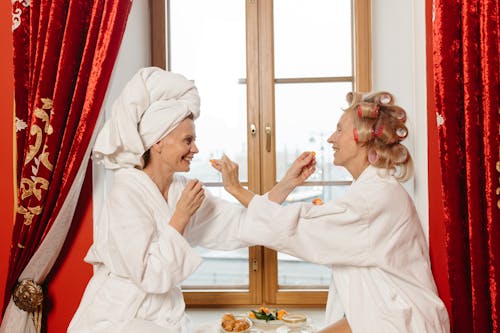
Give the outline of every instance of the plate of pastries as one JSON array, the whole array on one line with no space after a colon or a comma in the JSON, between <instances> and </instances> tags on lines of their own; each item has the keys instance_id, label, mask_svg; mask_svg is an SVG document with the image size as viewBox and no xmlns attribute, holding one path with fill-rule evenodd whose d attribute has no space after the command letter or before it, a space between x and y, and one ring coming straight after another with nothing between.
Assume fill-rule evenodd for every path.
<instances>
[{"instance_id":1,"label":"plate of pastries","mask_svg":"<svg viewBox=\"0 0 500 333\"><path fill-rule=\"evenodd\" d=\"M253 325L252 321L248 317L244 315L239 315L231 313L226 313L221 317L220 331L223 333L229 333L233 332L246 333L250 332L250 329Z\"/></svg>"}]
</instances>

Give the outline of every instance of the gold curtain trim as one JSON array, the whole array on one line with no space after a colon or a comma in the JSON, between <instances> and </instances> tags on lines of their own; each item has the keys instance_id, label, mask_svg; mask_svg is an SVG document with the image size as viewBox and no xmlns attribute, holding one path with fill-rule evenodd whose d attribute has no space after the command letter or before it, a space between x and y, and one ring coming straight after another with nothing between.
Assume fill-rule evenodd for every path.
<instances>
[{"instance_id":1,"label":"gold curtain trim","mask_svg":"<svg viewBox=\"0 0 500 333\"><path fill-rule=\"evenodd\" d=\"M20 178L19 189L17 186L17 175L15 175L15 200L16 204L15 209L15 213L20 214L24 216L24 224L30 226L34 217L42 213L43 206L33 206L23 207L20 202L33 195L39 202L42 198L43 192L47 191L50 183L48 179L37 176L41 165L50 171L53 171L53 165L49 159L49 152L47 152L47 145L42 145L43 133L49 135L53 134L53 128L50 122L50 116L54 114L52 107L53 106L52 99L48 98L41 98L42 108L35 108L34 113L36 118L40 119L44 124L43 128L36 124L30 124L30 135L35 137L35 144L28 146L28 151L24 165L31 163L35 164L31 166L32 175L28 178ZM17 142L14 131L14 142ZM21 198L17 197L20 190ZM13 169L17 172L17 166ZM28 204L34 204L31 200ZM17 148L14 149L17 153Z\"/></svg>"},{"instance_id":2,"label":"gold curtain trim","mask_svg":"<svg viewBox=\"0 0 500 333\"><path fill-rule=\"evenodd\" d=\"M43 301L43 292L42 287L30 279L26 279L17 283L14 289L13 296L13 300L16 306L20 309L29 313L32 318L36 332L41 333L42 323L42 319L43 311L42 313Z\"/></svg>"},{"instance_id":3,"label":"gold curtain trim","mask_svg":"<svg viewBox=\"0 0 500 333\"><path fill-rule=\"evenodd\" d=\"M38 308L42 305L43 299L43 292L42 287L32 280L30 279L26 279L17 283L14 289L13 296L13 300L16 306L22 310L28 312L36 312Z\"/></svg>"},{"instance_id":4,"label":"gold curtain trim","mask_svg":"<svg viewBox=\"0 0 500 333\"><path fill-rule=\"evenodd\" d=\"M42 313L43 315L42 308L42 303L37 309L36 311L32 312L32 319L37 333L41 333L42 323Z\"/></svg>"}]
</instances>

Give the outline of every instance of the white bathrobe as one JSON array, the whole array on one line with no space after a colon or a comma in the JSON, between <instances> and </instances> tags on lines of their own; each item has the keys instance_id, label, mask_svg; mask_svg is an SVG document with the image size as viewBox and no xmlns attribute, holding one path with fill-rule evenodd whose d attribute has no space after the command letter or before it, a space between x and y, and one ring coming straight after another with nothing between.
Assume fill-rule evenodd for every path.
<instances>
[{"instance_id":1,"label":"white bathrobe","mask_svg":"<svg viewBox=\"0 0 500 333\"><path fill-rule=\"evenodd\" d=\"M267 246L310 262L329 266L332 270L326 313L326 325L336 322L345 315L354 333L388 333L392 332L421 333L450 332L447 310L438 296L431 271L426 240L413 203L405 189L391 176L384 177L375 167L369 166L352 185L342 198L328 202L321 206L314 206L308 203L299 203L281 206L268 200L266 196L256 196L251 202L248 209L248 223L242 224L241 235L245 241Z\"/></svg>"},{"instance_id":2,"label":"white bathrobe","mask_svg":"<svg viewBox=\"0 0 500 333\"><path fill-rule=\"evenodd\" d=\"M87 287L77 310L68 329L69 333L112 332L173 332L188 332L188 322L182 293L178 285L197 269L201 262L200 256L194 251L193 246L199 245L208 248L228 250L248 246L237 239L239 225L244 211L241 206L220 200L206 191L206 198L187 226L183 237L168 224L187 181L183 176L175 176L169 190L167 203L154 183L145 173L133 168L123 168L115 172L113 186L94 229L94 242L85 259L94 266L94 274Z\"/></svg>"}]
</instances>

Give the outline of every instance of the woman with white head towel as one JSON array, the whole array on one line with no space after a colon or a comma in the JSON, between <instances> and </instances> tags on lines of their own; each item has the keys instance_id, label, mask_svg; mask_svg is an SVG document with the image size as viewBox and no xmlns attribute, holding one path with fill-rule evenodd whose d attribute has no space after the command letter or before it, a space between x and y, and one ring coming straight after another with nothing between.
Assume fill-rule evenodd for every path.
<instances>
[{"instance_id":1,"label":"woman with white head towel","mask_svg":"<svg viewBox=\"0 0 500 333\"><path fill-rule=\"evenodd\" d=\"M106 168L114 171L114 182L98 218L94 223L94 241L84 260L93 265L94 272L68 329L69 333L92 332L189 332L182 293L178 285L197 269L202 260L194 250L194 246L227 250L248 246L237 238L239 225L246 210L242 206L222 200L205 191L200 181L187 179L175 173L189 171L192 158L198 151L194 123L200 112L200 100L195 84L181 75L152 67L141 69L126 85L122 93L113 105L111 116L97 137L92 158L103 163ZM307 178L314 170L313 164L302 174Z\"/></svg>"}]
</instances>

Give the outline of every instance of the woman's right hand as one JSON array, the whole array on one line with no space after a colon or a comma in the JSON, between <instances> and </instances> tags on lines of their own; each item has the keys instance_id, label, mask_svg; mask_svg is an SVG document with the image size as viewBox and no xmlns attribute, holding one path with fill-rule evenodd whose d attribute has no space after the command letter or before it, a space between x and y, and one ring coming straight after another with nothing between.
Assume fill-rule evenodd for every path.
<instances>
[{"instance_id":1,"label":"woman's right hand","mask_svg":"<svg viewBox=\"0 0 500 333\"><path fill-rule=\"evenodd\" d=\"M238 170L239 168L238 164L230 159L224 154L221 159L217 160L212 160L210 161L213 167L221 173L225 190L238 200L243 206L247 207L250 202L255 195L254 193L244 188L239 181L239 174Z\"/></svg>"},{"instance_id":2,"label":"woman's right hand","mask_svg":"<svg viewBox=\"0 0 500 333\"><path fill-rule=\"evenodd\" d=\"M306 179L312 175L316 169L315 152L303 152L292 164L287 171L281 182L285 182L294 188L299 185L303 183Z\"/></svg>"},{"instance_id":3,"label":"woman's right hand","mask_svg":"<svg viewBox=\"0 0 500 333\"><path fill-rule=\"evenodd\" d=\"M198 209L201 205L205 197L204 189L200 180L195 179L187 182L187 183L176 205L175 211L170 221L170 225L182 234L191 217Z\"/></svg>"},{"instance_id":4,"label":"woman's right hand","mask_svg":"<svg viewBox=\"0 0 500 333\"><path fill-rule=\"evenodd\" d=\"M236 191L241 187L242 187L239 181L239 165L224 154L219 160L211 160L212 166L221 173L224 188L230 193L234 193Z\"/></svg>"},{"instance_id":5,"label":"woman's right hand","mask_svg":"<svg viewBox=\"0 0 500 333\"><path fill-rule=\"evenodd\" d=\"M298 156L286 172L285 176L279 181L286 187L293 189L306 181L316 170L316 161L315 156L317 155L313 152L304 152Z\"/></svg>"},{"instance_id":6,"label":"woman's right hand","mask_svg":"<svg viewBox=\"0 0 500 333\"><path fill-rule=\"evenodd\" d=\"M309 177L313 174L316 169L315 152L304 152L294 161L287 171L285 175L270 191L268 197L272 201L278 203L282 203L287 197L297 186L302 184Z\"/></svg>"}]
</instances>

